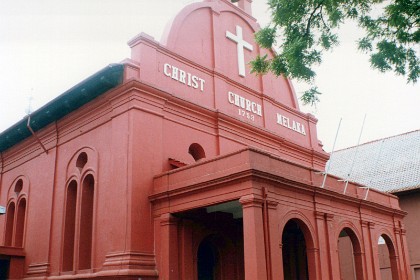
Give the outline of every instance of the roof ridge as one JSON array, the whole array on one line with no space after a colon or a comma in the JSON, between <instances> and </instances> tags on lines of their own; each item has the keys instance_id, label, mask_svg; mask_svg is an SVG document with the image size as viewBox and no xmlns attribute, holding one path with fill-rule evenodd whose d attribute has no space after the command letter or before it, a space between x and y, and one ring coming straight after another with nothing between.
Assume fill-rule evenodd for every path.
<instances>
[{"instance_id":1,"label":"roof ridge","mask_svg":"<svg viewBox=\"0 0 420 280\"><path fill-rule=\"evenodd\" d=\"M420 132L420 129L418 129L411 131L402 133L400 134L389 136L382 138L377 139L375 140L371 140L367 142L361 144L348 147L334 151L335 152L337 152L352 149L357 147L360 146L371 144L377 142L383 141L389 139L397 137L401 137L401 136L417 132Z\"/></svg>"}]
</instances>

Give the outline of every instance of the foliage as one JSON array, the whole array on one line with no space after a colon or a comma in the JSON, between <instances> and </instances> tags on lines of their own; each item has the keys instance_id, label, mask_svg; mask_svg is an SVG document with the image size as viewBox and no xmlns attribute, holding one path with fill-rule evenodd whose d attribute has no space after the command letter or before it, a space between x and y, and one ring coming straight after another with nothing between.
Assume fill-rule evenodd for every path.
<instances>
[{"instance_id":1,"label":"foliage","mask_svg":"<svg viewBox=\"0 0 420 280\"><path fill-rule=\"evenodd\" d=\"M323 52L331 49L339 43L336 32L343 22L350 19L357 21L360 28L364 29L366 35L358 41L358 49L369 54L372 67L382 72L393 71L397 74L405 76L408 82L416 83L420 74L419 44L420 40L420 0L415 0L268 0L272 23L255 34L257 43L262 47L269 49L276 47L279 51L272 60L265 56L257 58L251 62L252 72L264 74L271 70L277 76L282 75L310 83L314 82L315 73L313 69L314 65L321 63ZM300 99L306 104L316 104L320 93L316 87L309 89Z\"/></svg>"}]
</instances>

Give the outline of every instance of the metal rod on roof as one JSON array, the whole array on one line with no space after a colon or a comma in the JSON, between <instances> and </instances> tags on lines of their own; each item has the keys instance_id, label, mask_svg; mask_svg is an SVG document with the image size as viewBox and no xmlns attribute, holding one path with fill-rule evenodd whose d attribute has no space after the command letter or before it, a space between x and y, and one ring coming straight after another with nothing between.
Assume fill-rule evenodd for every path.
<instances>
[{"instance_id":1,"label":"metal rod on roof","mask_svg":"<svg viewBox=\"0 0 420 280\"><path fill-rule=\"evenodd\" d=\"M376 159L376 161L374 169L373 169L375 173L377 171L378 167L379 160L381 156L384 143L385 139L382 139L382 141L378 155ZM372 179L368 182L370 183L366 186L367 188L364 200L367 200L368 195L370 188L370 184L371 186Z\"/></svg>"},{"instance_id":2,"label":"metal rod on roof","mask_svg":"<svg viewBox=\"0 0 420 280\"><path fill-rule=\"evenodd\" d=\"M340 118L340 119L336 133L335 139L334 141L332 150L330 156L330 160L328 162L326 170L324 175L323 182L321 188L324 188L326 180L329 170L330 167L332 162L332 158L335 148L336 143L338 136L339 131L341 124L342 118Z\"/></svg>"},{"instance_id":3,"label":"metal rod on roof","mask_svg":"<svg viewBox=\"0 0 420 280\"><path fill-rule=\"evenodd\" d=\"M355 152L354 151L352 163L349 171L347 175L347 177L345 181L345 186L343 194L345 194L348 186L349 178L350 180L350 175L352 172L356 158L359 149L361 137L363 132L366 118L366 112L363 120L361 129L358 140Z\"/></svg>"}]
</instances>

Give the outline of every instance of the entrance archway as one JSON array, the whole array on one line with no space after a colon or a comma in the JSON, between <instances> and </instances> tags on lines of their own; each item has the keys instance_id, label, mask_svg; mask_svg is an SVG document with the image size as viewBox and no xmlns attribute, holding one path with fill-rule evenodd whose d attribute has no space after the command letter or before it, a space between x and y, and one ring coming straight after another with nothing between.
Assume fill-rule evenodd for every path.
<instances>
[{"instance_id":1,"label":"entrance archway","mask_svg":"<svg viewBox=\"0 0 420 280\"><path fill-rule=\"evenodd\" d=\"M238 280L244 279L244 257L243 224L242 216L234 214L236 210L241 205L236 201L191 210L176 214L178 221L178 229L180 246L179 250L180 254L179 256L180 266L182 266L180 279L207 280L217 280L221 279Z\"/></svg>"},{"instance_id":2,"label":"entrance archway","mask_svg":"<svg viewBox=\"0 0 420 280\"><path fill-rule=\"evenodd\" d=\"M386 235L384 234L379 237L378 242L378 248L379 262L381 279L385 280L386 279L392 280L396 279L400 279L398 269L398 263L394 246L392 240Z\"/></svg>"},{"instance_id":3,"label":"entrance archway","mask_svg":"<svg viewBox=\"0 0 420 280\"><path fill-rule=\"evenodd\" d=\"M197 254L197 268L198 280L216 280L220 279L220 255L218 249L216 245L213 241L211 235L202 241L199 246Z\"/></svg>"},{"instance_id":4,"label":"entrance archway","mask_svg":"<svg viewBox=\"0 0 420 280\"><path fill-rule=\"evenodd\" d=\"M363 267L361 253L361 248L360 243L355 233L349 228L344 228L339 234L337 247L338 251L339 264L340 272L340 279L345 280L363 280Z\"/></svg>"},{"instance_id":5,"label":"entrance archway","mask_svg":"<svg viewBox=\"0 0 420 280\"><path fill-rule=\"evenodd\" d=\"M283 273L285 280L308 280L309 278L308 260L307 251L307 247L305 237L303 232L298 222L292 219L286 223L283 231L282 238Z\"/></svg>"}]
</instances>

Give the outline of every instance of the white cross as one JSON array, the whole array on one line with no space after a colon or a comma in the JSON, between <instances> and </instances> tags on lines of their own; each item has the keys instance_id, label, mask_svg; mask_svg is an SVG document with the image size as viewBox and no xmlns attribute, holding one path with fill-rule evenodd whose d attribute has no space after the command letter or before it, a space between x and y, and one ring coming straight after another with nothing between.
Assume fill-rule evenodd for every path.
<instances>
[{"instance_id":1,"label":"white cross","mask_svg":"<svg viewBox=\"0 0 420 280\"><path fill-rule=\"evenodd\" d=\"M246 42L243 38L242 28L241 27L237 25L236 27L236 31L237 35L235 35L228 31L226 31L226 37L231 40L237 43L238 64L239 71L239 75L243 77L245 77L245 61L244 48L245 48L250 51L253 51L253 47L250 43Z\"/></svg>"}]
</instances>

